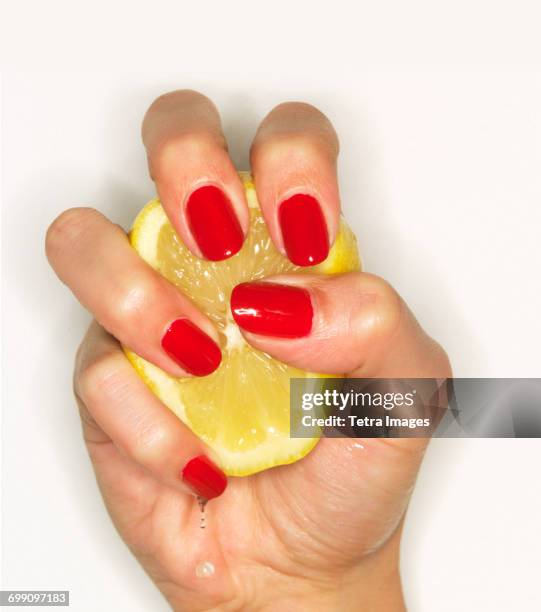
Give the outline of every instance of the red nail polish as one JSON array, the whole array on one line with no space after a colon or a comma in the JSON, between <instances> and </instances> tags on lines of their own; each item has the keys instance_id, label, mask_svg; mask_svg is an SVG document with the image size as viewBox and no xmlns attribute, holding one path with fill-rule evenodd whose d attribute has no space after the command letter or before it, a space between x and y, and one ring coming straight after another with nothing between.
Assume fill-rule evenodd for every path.
<instances>
[{"instance_id":1,"label":"red nail polish","mask_svg":"<svg viewBox=\"0 0 541 612\"><path fill-rule=\"evenodd\" d=\"M221 361L221 351L218 345L202 330L187 319L177 319L170 325L162 339L161 344L166 353L187 372L196 376L205 376L217 369Z\"/></svg>"},{"instance_id":2,"label":"red nail polish","mask_svg":"<svg viewBox=\"0 0 541 612\"><path fill-rule=\"evenodd\" d=\"M289 338L299 338L309 334L312 326L313 310L310 295L305 289L289 285L267 282L254 282L239 284L234 288L231 297L231 310L236 323L246 331L262 335Z\"/></svg>"},{"instance_id":3,"label":"red nail polish","mask_svg":"<svg viewBox=\"0 0 541 612\"><path fill-rule=\"evenodd\" d=\"M324 217L318 202L314 197L306 194L297 194L282 202L279 208L279 219L286 251L289 259L295 264L301 266L310 266L315 265L325 260L329 252L329 241L327 229Z\"/></svg>"},{"instance_id":4,"label":"red nail polish","mask_svg":"<svg viewBox=\"0 0 541 612\"><path fill-rule=\"evenodd\" d=\"M182 471L182 478L194 491L199 496L207 500L221 495L227 487L227 477L209 458L204 455L200 455L192 459L187 463Z\"/></svg>"},{"instance_id":5,"label":"red nail polish","mask_svg":"<svg viewBox=\"0 0 541 612\"><path fill-rule=\"evenodd\" d=\"M194 191L189 197L186 210L189 227L204 257L213 261L223 260L235 254L241 249L244 239L242 229L231 204L224 193L218 187L211 185L206 185Z\"/></svg>"}]
</instances>

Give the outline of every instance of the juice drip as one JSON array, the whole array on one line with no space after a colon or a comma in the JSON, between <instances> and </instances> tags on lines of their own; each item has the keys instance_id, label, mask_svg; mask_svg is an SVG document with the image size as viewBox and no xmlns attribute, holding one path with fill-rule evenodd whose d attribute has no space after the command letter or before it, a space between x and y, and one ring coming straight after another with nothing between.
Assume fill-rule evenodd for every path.
<instances>
[{"instance_id":1,"label":"juice drip","mask_svg":"<svg viewBox=\"0 0 541 612\"><path fill-rule=\"evenodd\" d=\"M215 572L215 567L213 563L209 561L203 561L197 565L195 569L195 573L198 578L207 578L212 576ZM206 519L205 510L208 500L202 497L198 496L197 498L197 502L201 513L200 518L200 528L205 530L206 526Z\"/></svg>"},{"instance_id":2,"label":"juice drip","mask_svg":"<svg viewBox=\"0 0 541 612\"><path fill-rule=\"evenodd\" d=\"M206 526L206 519L205 510L208 500L199 496L198 495L197 500L201 512L200 521L200 528L205 530Z\"/></svg>"},{"instance_id":3,"label":"juice drip","mask_svg":"<svg viewBox=\"0 0 541 612\"><path fill-rule=\"evenodd\" d=\"M207 578L212 576L215 572L215 568L213 564L209 561L205 561L197 565L195 572L198 578Z\"/></svg>"}]
</instances>

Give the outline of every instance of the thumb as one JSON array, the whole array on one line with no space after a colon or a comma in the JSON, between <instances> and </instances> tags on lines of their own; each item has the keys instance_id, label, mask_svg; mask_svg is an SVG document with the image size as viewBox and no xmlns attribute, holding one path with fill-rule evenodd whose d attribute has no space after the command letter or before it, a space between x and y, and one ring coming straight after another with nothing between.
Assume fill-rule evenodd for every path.
<instances>
[{"instance_id":1,"label":"thumb","mask_svg":"<svg viewBox=\"0 0 541 612\"><path fill-rule=\"evenodd\" d=\"M267 278L263 281L241 284L234 288L231 298L232 313L246 340L255 347L282 361L308 371L333 374L343 373L360 378L444 378L450 377L450 366L446 355L439 345L424 332L404 302L392 287L381 278L367 273L350 273L333 276L290 275ZM357 441L349 438L326 438L302 461L273 472L273 477L303 511L307 525L325 526L318 530L318 541L325 537L326 560L330 564L338 540L341 554L356 559L383 546L397 529L403 516L428 439L424 438L364 438Z\"/></svg>"},{"instance_id":2,"label":"thumb","mask_svg":"<svg viewBox=\"0 0 541 612\"><path fill-rule=\"evenodd\" d=\"M444 350L424 332L405 303L391 286L378 276L366 273L351 273L333 276L297 275L269 277L265 280L237 285L232 292L231 301L232 315L250 344L279 360L308 371L332 374L346 373L358 377L426 377L441 378L450 376L450 365Z\"/></svg>"}]
</instances>

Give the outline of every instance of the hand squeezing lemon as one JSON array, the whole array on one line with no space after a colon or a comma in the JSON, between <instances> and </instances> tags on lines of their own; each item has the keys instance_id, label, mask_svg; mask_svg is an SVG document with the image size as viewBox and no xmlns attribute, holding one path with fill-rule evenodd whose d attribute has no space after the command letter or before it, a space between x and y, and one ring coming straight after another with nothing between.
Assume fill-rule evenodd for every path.
<instances>
[{"instance_id":1,"label":"hand squeezing lemon","mask_svg":"<svg viewBox=\"0 0 541 612\"><path fill-rule=\"evenodd\" d=\"M46 253L56 274L94 318L76 355L74 386L85 441L107 509L122 538L175 610L242 609L347 610L361 601L370 609L404 609L398 572L401 525L428 439L341 439L319 440L294 437L300 434L318 436L318 428L298 430L297 402L290 408L290 395L335 388L327 376L375 378L448 378L452 374L446 353L422 328L399 294L382 278L361 271L354 235L341 219L337 175L338 137L329 119L315 107L301 102L286 102L272 109L261 123L250 146L250 160L258 190L246 172L238 179L214 103L197 91L180 90L158 97L146 113L142 130L150 173L159 196L139 213L128 240L124 230L95 209L77 206L58 215L46 234ZM202 507L211 500L204 533L199 529Z\"/></svg>"},{"instance_id":2,"label":"hand squeezing lemon","mask_svg":"<svg viewBox=\"0 0 541 612\"><path fill-rule=\"evenodd\" d=\"M222 468L227 475L244 476L279 465L294 462L306 455L317 444L317 438L290 438L289 378L313 377L318 375L285 364L254 348L245 341L231 314L230 295L236 285L278 274L336 274L360 270L360 263L355 236L343 220L336 240L326 260L316 266L302 268L294 265L276 249L270 237L259 207L254 185L249 174L244 171L241 175L250 209L250 228L245 242L239 253L229 259L215 262L199 259L188 250L177 236L158 199L154 200L145 206L136 218L130 236L131 245L145 261L192 300L214 323L220 334L222 361L218 369L206 377L175 378L129 350L125 351L139 375L159 398L200 438L214 450Z\"/></svg>"}]
</instances>

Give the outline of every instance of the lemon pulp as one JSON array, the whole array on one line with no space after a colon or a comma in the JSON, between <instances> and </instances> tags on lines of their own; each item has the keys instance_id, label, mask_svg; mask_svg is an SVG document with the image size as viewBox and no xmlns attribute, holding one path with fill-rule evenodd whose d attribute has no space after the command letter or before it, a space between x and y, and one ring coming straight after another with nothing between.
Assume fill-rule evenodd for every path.
<instances>
[{"instance_id":1,"label":"lemon pulp","mask_svg":"<svg viewBox=\"0 0 541 612\"><path fill-rule=\"evenodd\" d=\"M153 200L139 213L129 237L131 244L146 261L194 302L214 323L219 333L222 352L222 363L216 371L206 377L174 378L127 349L126 354L143 380L173 412L213 449L219 464L228 475L244 476L275 466L293 462L307 454L317 444L317 438L290 438L289 379L318 376L282 363L247 344L232 317L229 306L231 292L235 285L277 274L307 273L334 274L361 269L355 237L343 220L337 238L326 260L317 266L302 268L295 266L277 250L272 242L258 204L254 186L249 173L241 173L250 210L250 228L242 249L230 259L217 262L202 260L192 254L177 236L158 200Z\"/></svg>"}]
</instances>

